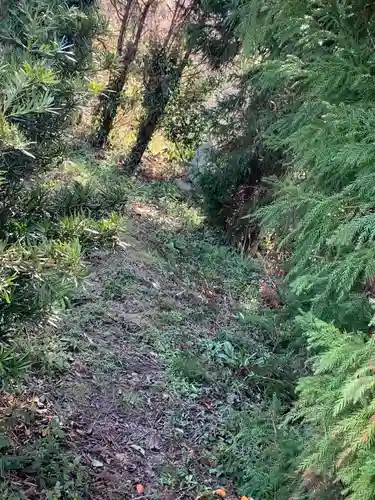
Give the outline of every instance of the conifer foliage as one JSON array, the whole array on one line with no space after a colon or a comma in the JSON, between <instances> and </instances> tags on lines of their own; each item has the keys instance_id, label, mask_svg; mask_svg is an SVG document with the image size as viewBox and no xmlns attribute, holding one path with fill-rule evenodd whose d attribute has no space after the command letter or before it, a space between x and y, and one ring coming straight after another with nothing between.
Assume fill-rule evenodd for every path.
<instances>
[{"instance_id":1,"label":"conifer foliage","mask_svg":"<svg viewBox=\"0 0 375 500\"><path fill-rule=\"evenodd\" d=\"M369 500L374 498L374 473L375 417L374 393L375 387L375 369L374 362L375 348L374 339L358 333L347 333L310 315L297 318L307 337L310 348L315 354L312 360L312 375L303 378L298 382L297 390L299 398L291 416L297 420L302 419L310 428L311 435L300 458L300 466L304 473L305 479L320 478L319 489L324 485L340 481L342 485L342 493L351 500Z\"/></svg>"},{"instance_id":2,"label":"conifer foliage","mask_svg":"<svg viewBox=\"0 0 375 500\"><path fill-rule=\"evenodd\" d=\"M263 223L277 232L284 246L293 250L289 278L296 293L311 300L315 313L329 320L334 319L350 329L366 326L371 316L365 292L370 290L374 274L373 241L373 113L374 95L371 82L373 74L373 46L371 40L375 21L373 9L368 2L331 2L325 3L292 1L261 5L255 1L249 4L245 40L248 50L256 51L263 45L267 48L266 55L258 60L258 73L252 81L260 88L276 90L281 95L289 94L289 102L282 115L272 123L268 130L267 145L283 149L286 162L290 165L286 178L275 187L279 193L276 202L263 211ZM362 311L359 318L358 308Z\"/></svg>"},{"instance_id":3,"label":"conifer foliage","mask_svg":"<svg viewBox=\"0 0 375 500\"><path fill-rule=\"evenodd\" d=\"M233 439L244 448L262 450L258 459L247 468L244 459L237 473L257 480L245 484L248 494L262 498L344 498L367 500L375 498L374 449L374 348L371 301L374 294L375 254L374 182L375 178L374 121L375 98L374 85L375 8L371 1L333 0L325 2L294 0L245 0L236 3L234 16L228 8L227 22L235 23L235 33L241 37L245 54L240 82L235 84L235 92L221 102L216 125L216 151L199 181L208 213L222 225L236 193L251 188L253 175L258 172L257 194L263 188L267 196L254 197L247 207L248 219L240 217L235 221L237 229L245 221L257 221L262 234L275 240L286 257L285 274L295 302L305 312L296 319L294 334L306 339L309 350L309 376L301 378L297 385L296 402L286 420L280 417L274 428L298 433L300 444L286 468L284 458L270 477L262 466L268 456L267 416L257 421L259 433L244 429ZM266 489L276 475L278 479L273 491ZM227 110L226 121L222 119L222 109ZM281 452L286 442L277 443Z\"/></svg>"},{"instance_id":4,"label":"conifer foliage","mask_svg":"<svg viewBox=\"0 0 375 500\"><path fill-rule=\"evenodd\" d=\"M247 0L239 5L241 33L249 65L247 80L254 104L260 96L266 97L257 112L256 121L257 139L269 151L279 152L283 167L271 181L273 188L272 200L257 210L264 235L273 234L288 256L286 267L287 280L302 309L309 312L297 318L298 331L306 338L310 353L309 376L301 378L297 385L296 404L283 425L299 430L303 443L301 452L284 476L282 484L289 484L294 473L300 476L300 485L293 494L293 498L344 498L367 500L375 498L374 447L374 347L371 300L374 294L375 259L374 250L375 223L374 212L375 153L374 146L374 70L375 10L372 2L335 0L324 2L293 0L263 1ZM287 498L279 486L274 498ZM252 123L250 115L243 123Z\"/></svg>"}]
</instances>

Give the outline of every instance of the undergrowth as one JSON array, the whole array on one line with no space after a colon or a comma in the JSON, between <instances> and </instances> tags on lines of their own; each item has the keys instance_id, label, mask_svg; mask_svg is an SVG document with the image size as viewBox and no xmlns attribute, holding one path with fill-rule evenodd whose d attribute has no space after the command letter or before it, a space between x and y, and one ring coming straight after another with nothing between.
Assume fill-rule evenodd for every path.
<instances>
[{"instance_id":1,"label":"undergrowth","mask_svg":"<svg viewBox=\"0 0 375 500\"><path fill-rule=\"evenodd\" d=\"M11 355L13 351L12 343L17 341L15 333L25 321L34 322L42 320L54 323L59 310L69 304L78 285L87 274L84 262L85 255L96 248L105 246L114 247L119 243L119 235L125 226L124 208L127 203L130 190L129 183L118 184L118 189L111 189L109 184L100 179L95 181L89 179L54 185L41 179L38 184L22 195L14 206L14 216L2 228L3 233L7 235L7 241L3 243L2 262L2 297L1 314L2 336L8 343L3 345L3 372L15 373L14 363L18 363ZM19 367L21 371L24 361L19 360ZM30 322L30 328L34 327Z\"/></svg>"},{"instance_id":2,"label":"undergrowth","mask_svg":"<svg viewBox=\"0 0 375 500\"><path fill-rule=\"evenodd\" d=\"M185 436L200 457L191 472L191 456L180 461L169 476L161 473L160 485L193 489L200 493L215 480L242 495L272 498L281 490L291 494L294 484L284 484L284 471L293 466L300 440L289 423L283 424L286 408L293 402L295 381L303 371L304 342L299 342L291 320L296 306L281 299L278 310L271 313L263 305L259 290L260 266L221 243L219 235L206 228L200 210L171 182L142 183L119 173L113 159L97 158L88 149L73 149L71 130L76 114L89 95L88 77L93 69L92 39L104 30L94 2L29 1L5 2L8 15L1 25L0 74L4 82L0 94L0 195L0 378L3 394L1 398L0 493L5 498L42 498L74 500L87 497L91 484L90 470L105 466L92 456L82 465L72 445L69 423L55 415L55 407L46 399L27 395L49 385L50 396L75 369L73 392L88 391L91 397L96 388L84 384L86 373L95 372L91 380L113 384L136 355L149 355L150 343L165 372L167 397L176 397L177 404L164 415L169 418L169 434ZM123 239L132 224L138 228L137 240L152 248L160 278L166 289L174 283L178 289L175 296L160 292L161 283L130 274L115 274L93 305L81 287L87 275L87 263L104 249L130 251L132 246ZM206 123L186 122L179 101L189 89L183 89L171 104L162 126L173 144L183 143L183 151L172 151L171 156L190 156ZM145 313L148 322L113 317L111 307L128 299L131 304L150 303L158 297L157 311ZM149 399L130 390L118 393L121 411L132 412ZM118 339L133 340L136 335L138 352L117 352ZM100 325L100 336L92 340L87 331ZM74 322L63 336L61 320ZM250 461L248 455L253 448L257 452Z\"/></svg>"},{"instance_id":3,"label":"undergrowth","mask_svg":"<svg viewBox=\"0 0 375 500\"><path fill-rule=\"evenodd\" d=\"M64 169L60 169L38 179L15 200L13 215L1 228L7 239L3 243L1 274L2 278L0 313L2 341L0 352L1 383L3 390L16 394L28 393L28 376L55 377L68 371L82 345L74 335L61 335L59 328L64 309L72 307L72 302L87 276L86 261L91 253L101 248L114 248L121 243L121 234L126 226L124 211L130 191L131 181L118 182L117 189L111 189L108 181L95 177L86 153L75 153L75 162L71 159ZM10 396L9 404L1 408L1 475L3 481L0 491L1 498L35 498L60 498L69 499L84 498L89 482L85 466L81 466L76 455L68 450L63 430L59 422L39 421L40 412L46 415L47 410L30 400L27 405ZM29 478L29 490L25 491L24 476ZM69 174L75 169L75 179Z\"/></svg>"},{"instance_id":4,"label":"undergrowth","mask_svg":"<svg viewBox=\"0 0 375 500\"><path fill-rule=\"evenodd\" d=\"M305 431L284 420L295 399L295 385L300 376L305 373L306 344L300 329L296 327L293 320L301 304L286 290L280 289L280 302L287 304L274 311L263 306L258 284L263 272L257 262L244 257L220 241L220 235L195 222L196 218L186 220L186 210L181 202L174 209L174 216L183 222L176 232L161 228L151 240L165 259L166 269L179 276L192 291L196 306L190 309L179 309L174 302L162 302L160 311L155 320L155 325L144 334L164 359L171 387L186 400L186 405L204 403L214 414L213 420L204 420L192 432L211 460L211 472L215 474L218 482L228 484L234 480L238 494L264 499L287 498L298 492L298 455L302 452ZM165 190L157 195L151 186L152 202L165 211ZM184 429L191 424L188 414L173 420L174 424ZM181 195L167 187L175 193L172 199Z\"/></svg>"},{"instance_id":5,"label":"undergrowth","mask_svg":"<svg viewBox=\"0 0 375 500\"><path fill-rule=\"evenodd\" d=\"M232 494L266 500L348 499L373 500L375 435L373 305L374 286L373 119L373 52L374 10L368 1L303 2L299 0L264 2L242 0L222 9L217 1L208 6L223 20L212 31L242 38L245 51L232 88L208 115L202 112L215 80L202 75L166 99L154 145L156 156L146 161L157 179L165 159L190 158L209 127L214 135L208 164L192 176L197 192L193 198L181 192L173 182L144 182L121 175L110 155L97 157L83 145L74 150L70 133L77 112L98 85L86 81L93 69L92 42L104 28L94 2L21 1L14 4L4 0L7 16L0 25L0 166L0 369L1 395L0 492L4 498L85 498L90 487L89 471L105 465L91 455L83 467L67 445L64 422L55 416L48 402L26 396L29 387L64 384L74 393L98 397L103 406L151 426L148 413L156 414L169 442L170 462L156 464L158 494L172 491L175 498L211 494L214 481ZM266 274L259 263L243 255L246 248L266 250L270 272ZM95 262L98 291L82 289L90 262ZM206 226L210 222L225 229L241 253L225 245L222 234ZM132 106L137 88L122 96L125 110L137 115L139 108ZM133 443L133 450L146 459L146 449ZM137 373L141 358L147 372ZM119 248L126 257L115 260ZM176 459L176 441L182 449ZM201 202L205 215L196 206Z\"/></svg>"},{"instance_id":6,"label":"undergrowth","mask_svg":"<svg viewBox=\"0 0 375 500\"><path fill-rule=\"evenodd\" d=\"M18 401L14 398L13 407L2 408L1 435L1 450L0 469L3 480L0 489L0 493L3 498L18 500L25 498L32 498L40 492L43 498L54 499L62 498L71 499L82 498L87 490L87 473L77 457L65 449L64 442L65 435L60 422L54 419L49 422L47 418L41 417L45 405L39 401ZM25 474L29 478L27 490L17 488L18 483L23 484L22 478Z\"/></svg>"},{"instance_id":7,"label":"undergrowth","mask_svg":"<svg viewBox=\"0 0 375 500\"><path fill-rule=\"evenodd\" d=\"M242 39L245 53L233 93L222 100L214 111L219 118L213 131L213 150L207 167L198 173L197 180L201 198L206 212L213 222L223 227L242 248L261 249L279 265L288 290L284 298L278 297L272 307L291 310L287 323L283 317L279 324L298 354L299 338L308 348L302 351L302 369L296 370L289 401L282 400L276 433L268 426L273 417L268 405L243 433L238 426L232 434L235 453L243 443L250 452L255 443L255 463L242 461L243 476L253 482L254 494L264 498L341 498L369 500L375 497L373 462L373 405L374 387L373 358L374 232L373 180L374 174L373 127L374 88L371 82L374 71L373 38L375 17L373 6L367 1L347 1L321 2L292 0L266 1L242 0L229 16ZM295 441L300 443L290 455L283 455L290 433L300 436ZM260 465L269 463L267 440L275 450L275 460L269 474ZM286 441L274 441L269 437L284 434ZM263 282L263 292L272 292L272 287ZM265 316L260 323L267 331L269 326ZM257 478L255 470L266 473Z\"/></svg>"},{"instance_id":8,"label":"undergrowth","mask_svg":"<svg viewBox=\"0 0 375 500\"><path fill-rule=\"evenodd\" d=\"M9 315L13 312L5 354L12 348L11 364L2 364L9 373L4 382L6 388L11 387L11 380L23 370L54 380L68 373L78 357L98 372L96 378L117 377L124 371L124 363L110 344L86 343L92 328L100 327L104 339L108 333L110 343L125 332L113 328L113 304L157 301L157 312L152 314L152 322L141 328L136 324L126 326L126 335L138 335L138 350L151 345L166 372L168 392L176 404L166 412L169 433L182 432L202 455L201 462L193 466L190 458L172 469L163 467L158 470L162 486L205 492L204 476L209 473L217 484L222 484L240 494L261 498L275 498L276 491L295 492L296 476L291 473L291 482L285 485L285 473L295 466L295 456L301 449L301 434L284 421L287 409L293 401L296 380L304 370L305 345L291 320L300 303L287 300L286 291L280 291L280 309L272 310L264 307L258 285L264 272L258 262L244 257L223 243L219 234L205 226L205 220L197 206L171 182L142 182L122 177L111 159L97 162L87 150L74 151L64 168L40 180L40 185L25 196L29 207L33 206L34 193L39 192L38 208L25 220L12 220L14 242L21 240L23 250L28 245L40 246L46 241L58 242L60 246L76 244L79 249L75 263L83 279L86 267L81 263L104 247L126 251L132 230L148 251L146 261L158 269L158 278L152 283L125 268L108 269L100 298L91 303L87 293L75 295L74 290L78 283L77 272L71 279L69 292L59 295L60 301L46 301L45 309L38 309L48 321L43 324L32 315L24 334L15 336L17 309L9 307ZM53 438L48 434L32 441L27 447L17 446L17 463L27 464L31 456L37 461L29 467L27 474L36 478L38 491L45 490L53 498L84 498L84 484L90 488L90 475L81 483L87 472L87 464L81 467L65 448L65 437ZM121 390L119 405L126 414L136 414L147 401L147 393ZM17 490L13 469L9 465L4 490L8 495ZM61 306L72 308L63 316L70 326L61 332L59 328ZM61 276L53 266L51 278L62 288ZM176 295L168 295L169 280L181 289ZM140 248L134 262L143 257ZM4 448L5 458L11 450ZM51 282L42 280L44 286Z\"/></svg>"}]
</instances>

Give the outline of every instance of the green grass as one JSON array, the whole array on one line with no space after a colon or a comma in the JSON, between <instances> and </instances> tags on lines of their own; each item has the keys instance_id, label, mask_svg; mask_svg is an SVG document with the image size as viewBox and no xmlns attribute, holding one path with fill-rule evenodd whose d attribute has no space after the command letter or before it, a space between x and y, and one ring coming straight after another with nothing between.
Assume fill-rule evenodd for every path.
<instances>
[{"instance_id":1,"label":"green grass","mask_svg":"<svg viewBox=\"0 0 375 500\"><path fill-rule=\"evenodd\" d=\"M242 494L265 500L273 498L271 491L283 478L282 459L291 460L289 450L275 457L269 453L278 438L284 443L284 434L273 435L282 421L282 409L275 415L272 404L280 400L281 409L290 399L296 374L300 369L300 359L291 343L289 312L264 310L260 304L259 291L260 266L255 260L245 258L223 243L219 234L207 228L199 207L169 182L140 183L121 174L111 159L97 161L88 150L74 151L71 161L65 163L60 178L52 179L45 205L52 214L52 206L57 215L44 222L43 216L35 215L38 229L45 223L45 234L66 244L79 241L80 253L75 262L64 257L69 266L73 263L85 274L83 260L91 272L84 288L80 288L65 301L66 312L56 305L46 326L27 328L12 341L19 357L18 365L9 366L8 386L12 387L14 376L26 370L42 381L55 399L54 379L59 381L58 389L77 413L84 412L92 397L114 414L111 418L138 421L147 429L154 415L158 415L162 436L171 448L164 452L164 462L154 466L158 479L153 487L161 499L168 493L178 497L185 488L192 499L222 483ZM15 455L42 456L37 469L31 471L43 484L36 484L37 491L47 491L51 498L77 499L86 498L81 479L91 466L82 467L74 458L80 454L79 449L71 453L65 443L74 441L69 430L68 440L63 436L55 438L52 455L45 454L46 441L35 440L35 448L17 443ZM29 238L36 226L28 221L21 231ZM4 494L12 495L11 479L3 485ZM252 448L257 449L257 458L249 461L248 454ZM43 456L49 456L50 466L57 471L51 474ZM287 429L285 436L287 450L291 438ZM175 441L184 452L178 454L174 448ZM272 483L266 474L277 477ZM270 487L262 490L261 485L270 483ZM235 478L236 488L230 485Z\"/></svg>"},{"instance_id":2,"label":"green grass","mask_svg":"<svg viewBox=\"0 0 375 500\"><path fill-rule=\"evenodd\" d=\"M122 271L120 270L104 284L105 291L104 298L112 298L118 299L126 296L130 294L135 293L137 281L133 275L127 271Z\"/></svg>"},{"instance_id":3,"label":"green grass","mask_svg":"<svg viewBox=\"0 0 375 500\"><path fill-rule=\"evenodd\" d=\"M79 458L64 450L63 442L65 437L61 424L56 419L49 422L40 418L34 409L23 407L21 411L11 410L2 421L1 432L1 452L0 463L3 481L0 487L1 498L19 500L30 497L35 491L40 491L44 498L53 500L61 498L68 500L75 500L79 498L83 498L87 490L88 478L87 471L80 463ZM27 431L27 443L21 447L17 446L17 436L13 429L19 429L22 425ZM27 488L17 488L17 475L21 479L25 473L29 478Z\"/></svg>"}]
</instances>

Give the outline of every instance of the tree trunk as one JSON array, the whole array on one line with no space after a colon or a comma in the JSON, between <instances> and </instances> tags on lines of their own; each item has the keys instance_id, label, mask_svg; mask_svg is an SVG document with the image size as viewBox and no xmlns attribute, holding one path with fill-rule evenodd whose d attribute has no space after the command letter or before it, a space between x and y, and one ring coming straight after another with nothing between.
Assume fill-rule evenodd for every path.
<instances>
[{"instance_id":1,"label":"tree trunk","mask_svg":"<svg viewBox=\"0 0 375 500\"><path fill-rule=\"evenodd\" d=\"M147 115L140 125L136 141L122 166L128 173L133 173L137 167L140 163L145 152L149 144L156 129L160 119L164 115L164 110L158 109L157 111Z\"/></svg>"},{"instance_id":2,"label":"tree trunk","mask_svg":"<svg viewBox=\"0 0 375 500\"><path fill-rule=\"evenodd\" d=\"M110 133L113 127L113 124L117 114L117 110L119 103L122 91L126 82L130 66L134 59L136 54L136 49L132 43L129 43L121 60L119 71L111 76L110 80L107 87L104 92L100 95L99 102L95 115L98 117L99 124L98 129L92 141L94 147L99 148L103 148L107 146Z\"/></svg>"},{"instance_id":3,"label":"tree trunk","mask_svg":"<svg viewBox=\"0 0 375 500\"><path fill-rule=\"evenodd\" d=\"M121 166L127 173L133 173L141 162L144 154L150 142L160 120L161 120L165 113L166 108L173 93L179 86L183 71L190 57L190 51L187 51L178 68L176 77L173 80L167 93L163 89L163 85L160 80L155 94L159 94L159 106L150 110L141 123L138 132L136 141L130 152L122 163Z\"/></svg>"},{"instance_id":4,"label":"tree trunk","mask_svg":"<svg viewBox=\"0 0 375 500\"><path fill-rule=\"evenodd\" d=\"M105 91L101 94L96 112L93 114L98 118L99 124L98 129L92 141L94 147L99 148L103 148L107 146L114 121L116 117L121 95L127 79L130 67L136 56L139 44L149 10L155 0L148 0L143 9L137 25L137 30L135 35L134 42L128 42L124 53L121 57L119 71L112 75ZM126 19L124 17L119 36L119 40L117 48L118 55L122 54L121 49L130 12L132 1L128 0L126 14Z\"/></svg>"}]
</instances>

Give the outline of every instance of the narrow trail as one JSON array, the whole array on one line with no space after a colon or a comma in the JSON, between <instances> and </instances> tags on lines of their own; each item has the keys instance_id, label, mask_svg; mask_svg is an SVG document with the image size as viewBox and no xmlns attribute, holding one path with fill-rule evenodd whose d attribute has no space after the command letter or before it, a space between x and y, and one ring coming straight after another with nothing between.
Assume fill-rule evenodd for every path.
<instances>
[{"instance_id":1,"label":"narrow trail","mask_svg":"<svg viewBox=\"0 0 375 500\"><path fill-rule=\"evenodd\" d=\"M90 493L91 498L137 498L136 484L144 485L145 491L141 498L179 499L195 498L200 490L212 491L216 486L209 472L213 465L209 455L209 441L215 440L220 422L217 413L225 395L219 385L219 374L209 371L191 352L197 342L216 338L218 328L230 327L233 320L233 299L215 290L214 283L205 282L204 286L190 274L180 277L178 265L171 271L158 253L148 248L154 228L140 221L139 214L132 218L132 229L124 236L121 249L93 254L90 259L90 274L85 293L77 298L74 307L66 317L62 329L64 333L78 338L80 346L68 374L61 378L50 394L60 419L68 425L71 443L76 452L93 471L94 478Z\"/></svg>"},{"instance_id":2,"label":"narrow trail","mask_svg":"<svg viewBox=\"0 0 375 500\"><path fill-rule=\"evenodd\" d=\"M76 338L79 344L69 371L47 392L56 412L67 427L71 446L92 472L93 482L88 493L89 498L112 499L158 498L168 500L195 498L202 491L209 492L218 487L211 473L214 465L209 449L219 436L221 419L219 415L221 405L228 397L212 362L207 365L194 354L197 345L216 338L219 329L236 327L233 298L215 286L215 281L200 280L198 270L186 272L187 262L171 265L151 246L155 228L138 204L137 214L132 217L120 248L115 251L99 252L90 256L90 273L85 292L77 297L74 306L66 316L61 330L64 335ZM136 491L136 484L144 485L144 494L138 495ZM154 220L162 221L162 215L153 210ZM234 405L237 397L232 394Z\"/></svg>"},{"instance_id":3,"label":"narrow trail","mask_svg":"<svg viewBox=\"0 0 375 500\"><path fill-rule=\"evenodd\" d=\"M59 354L58 363L64 364L64 369L43 377L37 372L27 382L40 413L57 419L64 434L63 449L73 455L74 466L85 473L73 472L76 479L71 492L55 498L100 499L150 499L171 500L217 498L211 493L224 484L228 500L240 497L231 494L235 486L220 476L216 455L225 437L225 422L231 411L247 408L251 402L247 378L248 370L234 364L237 354L228 339L241 339L243 351L258 356L246 324L242 326L238 312L245 306L240 300L246 300L247 307L256 307L255 297L259 276L254 264L208 238L202 230L186 229L179 222L154 206L134 202L120 243L115 249L91 252L87 262L89 273L84 289L78 293L53 337L66 350ZM32 499L46 498L31 481L26 497ZM18 476L11 481L17 485Z\"/></svg>"}]
</instances>

